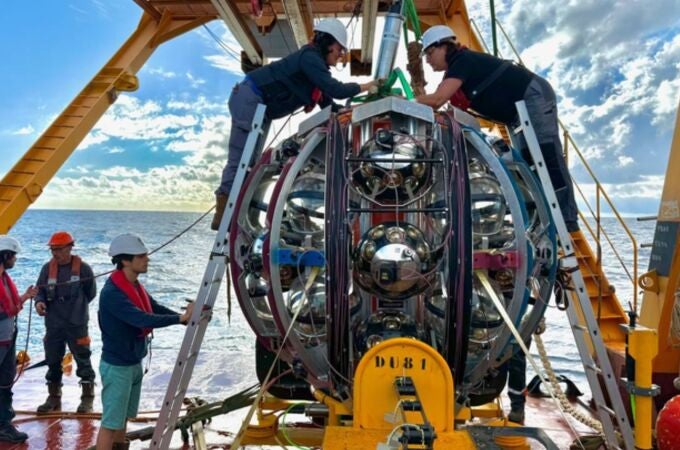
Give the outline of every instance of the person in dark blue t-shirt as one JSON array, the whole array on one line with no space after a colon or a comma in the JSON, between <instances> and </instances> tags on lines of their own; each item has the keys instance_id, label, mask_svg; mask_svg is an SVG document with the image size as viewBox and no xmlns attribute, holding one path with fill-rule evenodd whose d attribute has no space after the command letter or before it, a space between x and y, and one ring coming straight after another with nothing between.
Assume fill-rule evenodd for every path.
<instances>
[{"instance_id":1,"label":"person in dark blue t-shirt","mask_svg":"<svg viewBox=\"0 0 680 450\"><path fill-rule=\"evenodd\" d=\"M445 71L445 76L434 93L417 96L416 100L437 109L449 101L452 105L464 110L470 109L483 117L514 127L519 124L515 103L524 100L550 176L568 231L578 231L578 212L571 180L563 153L558 124L556 96L548 81L523 67L487 54L469 50L458 43L452 30L446 26L440 25L429 28L422 36L423 54L434 71ZM532 161L527 148L521 148L524 159Z\"/></svg>"},{"instance_id":2,"label":"person in dark blue t-shirt","mask_svg":"<svg viewBox=\"0 0 680 450\"><path fill-rule=\"evenodd\" d=\"M179 314L157 303L146 291L138 280L139 275L147 272L149 259L147 248L138 236L131 234L122 234L113 239L108 252L117 268L107 281L100 295L98 316L102 339L102 355L100 363L100 374L103 388L101 396L103 409L101 423L96 446L97 450L126 449L130 446L125 441L126 423L128 418L136 417L138 411L143 373L141 361L147 353L151 333L153 329L179 324L186 324L192 316L193 304L189 304L184 314Z\"/></svg>"},{"instance_id":3,"label":"person in dark blue t-shirt","mask_svg":"<svg viewBox=\"0 0 680 450\"><path fill-rule=\"evenodd\" d=\"M223 172L220 185L216 191L216 210L211 225L212 230L217 230L220 224L256 109L259 104L266 105L265 121L270 121L291 114L303 106L308 113L317 105L325 107L333 104L333 99L346 99L377 86L376 80L363 84L353 83L343 83L334 79L331 75L329 68L337 63L347 50L347 33L344 25L338 19L325 19L315 24L313 41L299 50L277 61L249 72L243 82L234 86L229 101L229 108L232 119L229 142L228 160Z\"/></svg>"}]
</instances>

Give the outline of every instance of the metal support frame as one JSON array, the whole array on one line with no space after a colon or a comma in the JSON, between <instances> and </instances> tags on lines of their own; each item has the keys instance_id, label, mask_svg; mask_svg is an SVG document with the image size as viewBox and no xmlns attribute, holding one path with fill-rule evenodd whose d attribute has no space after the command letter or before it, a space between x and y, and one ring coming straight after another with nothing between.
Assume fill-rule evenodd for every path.
<instances>
[{"instance_id":1,"label":"metal support frame","mask_svg":"<svg viewBox=\"0 0 680 450\"><path fill-rule=\"evenodd\" d=\"M370 63L372 59L374 43L374 37L378 8L378 0L364 0L362 4L362 36L360 61L363 63Z\"/></svg>"},{"instance_id":2,"label":"metal support frame","mask_svg":"<svg viewBox=\"0 0 680 450\"><path fill-rule=\"evenodd\" d=\"M312 26L312 18L310 12L308 11L306 3L300 0L296 0L294 1L283 1L281 2L289 23L298 49L308 43L313 33Z\"/></svg>"},{"instance_id":3,"label":"metal support frame","mask_svg":"<svg viewBox=\"0 0 680 450\"><path fill-rule=\"evenodd\" d=\"M213 307L227 267L229 247L229 239L228 234L235 203L251 164L260 154L269 129L269 122L265 120L266 105L260 104L256 110L246 142L237 173L230 192L225 210L194 306L193 314L187 326L184 337L166 393L150 445L151 449L165 449L169 448L176 424L207 326L211 318Z\"/></svg>"},{"instance_id":4,"label":"metal support frame","mask_svg":"<svg viewBox=\"0 0 680 450\"><path fill-rule=\"evenodd\" d=\"M248 27L244 22L234 2L230 0L210 0L222 19L243 49L252 64L263 65L264 61L263 53L260 47L252 33Z\"/></svg>"},{"instance_id":5,"label":"metal support frame","mask_svg":"<svg viewBox=\"0 0 680 450\"><path fill-rule=\"evenodd\" d=\"M573 300L567 309L567 314L601 423L608 448L621 448L631 450L635 448L633 434L619 390L617 377L614 373L588 296L586 286L576 258L570 234L567 229L539 144L524 101L518 101L516 105L521 125L511 133L513 140L522 133L533 159L534 169L542 183L552 216L556 226L564 254L561 264L563 269L573 270L571 276L574 289ZM611 406L607 405L598 376L602 378ZM622 437L623 447L619 446L614 420ZM591 354L591 348L595 353Z\"/></svg>"}]
</instances>

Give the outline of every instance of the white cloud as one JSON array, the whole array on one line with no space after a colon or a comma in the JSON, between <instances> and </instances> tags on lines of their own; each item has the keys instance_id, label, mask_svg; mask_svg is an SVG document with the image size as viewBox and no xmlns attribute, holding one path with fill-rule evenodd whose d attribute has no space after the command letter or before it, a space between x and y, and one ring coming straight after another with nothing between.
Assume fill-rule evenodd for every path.
<instances>
[{"instance_id":1,"label":"white cloud","mask_svg":"<svg viewBox=\"0 0 680 450\"><path fill-rule=\"evenodd\" d=\"M16 135L29 135L35 132L34 128L29 124L29 125L20 128L9 132L11 133L9 134Z\"/></svg>"},{"instance_id":2,"label":"white cloud","mask_svg":"<svg viewBox=\"0 0 680 450\"><path fill-rule=\"evenodd\" d=\"M198 78L194 76L191 72L186 72L186 76L189 81L192 88L196 88L206 83L205 79Z\"/></svg>"},{"instance_id":3,"label":"white cloud","mask_svg":"<svg viewBox=\"0 0 680 450\"><path fill-rule=\"evenodd\" d=\"M621 154L618 158L618 166L620 167L624 167L628 166L633 163L634 163L634 159L628 156L622 155Z\"/></svg>"},{"instance_id":4,"label":"white cloud","mask_svg":"<svg viewBox=\"0 0 680 450\"><path fill-rule=\"evenodd\" d=\"M161 67L154 68L151 67L143 69L144 72L157 76L161 78L168 79L174 78L177 76L175 72L166 70Z\"/></svg>"},{"instance_id":5,"label":"white cloud","mask_svg":"<svg viewBox=\"0 0 680 450\"><path fill-rule=\"evenodd\" d=\"M109 149L108 152L110 154L115 154L124 153L125 151L125 149L121 147L116 146Z\"/></svg>"}]
</instances>

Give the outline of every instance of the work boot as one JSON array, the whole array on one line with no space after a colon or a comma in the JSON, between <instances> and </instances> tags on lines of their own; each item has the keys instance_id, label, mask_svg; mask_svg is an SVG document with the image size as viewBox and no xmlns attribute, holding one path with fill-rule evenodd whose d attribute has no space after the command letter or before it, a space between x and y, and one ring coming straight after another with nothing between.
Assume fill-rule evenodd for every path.
<instances>
[{"instance_id":1,"label":"work boot","mask_svg":"<svg viewBox=\"0 0 680 450\"><path fill-rule=\"evenodd\" d=\"M47 385L49 394L46 401L37 408L37 412L42 414L61 410L61 394L62 396L61 387L61 383L48 382Z\"/></svg>"},{"instance_id":2,"label":"work boot","mask_svg":"<svg viewBox=\"0 0 680 450\"><path fill-rule=\"evenodd\" d=\"M211 225L211 229L216 231L219 229L226 206L228 198L225 194L220 193L216 195L216 206L214 216Z\"/></svg>"},{"instance_id":3,"label":"work boot","mask_svg":"<svg viewBox=\"0 0 680 450\"><path fill-rule=\"evenodd\" d=\"M27 434L16 429L12 423L9 422L0 424L0 442L21 443L25 442L28 438Z\"/></svg>"},{"instance_id":4,"label":"work boot","mask_svg":"<svg viewBox=\"0 0 680 450\"><path fill-rule=\"evenodd\" d=\"M112 446L112 450L129 450L130 444L130 442L126 440L125 442L114 442Z\"/></svg>"},{"instance_id":5,"label":"work boot","mask_svg":"<svg viewBox=\"0 0 680 450\"><path fill-rule=\"evenodd\" d=\"M81 385L82 392L81 397L81 401L77 409L77 413L91 413L93 410L93 404L95 392L95 386L94 382L90 381L83 381L80 383Z\"/></svg>"},{"instance_id":6,"label":"work boot","mask_svg":"<svg viewBox=\"0 0 680 450\"><path fill-rule=\"evenodd\" d=\"M524 408L519 408L515 409L512 409L508 415L508 420L515 423L520 424L524 424L525 415L524 410Z\"/></svg>"}]
</instances>

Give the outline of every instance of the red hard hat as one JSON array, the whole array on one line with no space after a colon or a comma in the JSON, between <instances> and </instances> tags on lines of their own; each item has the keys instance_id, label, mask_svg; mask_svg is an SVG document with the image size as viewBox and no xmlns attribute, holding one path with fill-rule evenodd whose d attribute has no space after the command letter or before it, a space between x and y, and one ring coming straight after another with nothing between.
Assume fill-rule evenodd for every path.
<instances>
[{"instance_id":1,"label":"red hard hat","mask_svg":"<svg viewBox=\"0 0 680 450\"><path fill-rule=\"evenodd\" d=\"M51 237L48 243L49 246L63 246L75 243L75 241L71 234L65 231L56 231Z\"/></svg>"}]
</instances>

